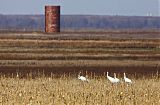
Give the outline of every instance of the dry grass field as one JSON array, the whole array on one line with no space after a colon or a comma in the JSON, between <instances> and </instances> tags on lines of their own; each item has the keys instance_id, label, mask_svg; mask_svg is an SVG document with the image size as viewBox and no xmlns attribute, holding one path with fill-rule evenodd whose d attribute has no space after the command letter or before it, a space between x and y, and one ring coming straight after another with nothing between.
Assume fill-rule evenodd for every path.
<instances>
[{"instance_id":1,"label":"dry grass field","mask_svg":"<svg viewBox=\"0 0 160 105\"><path fill-rule=\"evenodd\" d=\"M109 71L123 72L123 71L131 73L137 72L142 73L155 73L159 71L160 49L160 35L158 30L120 30L111 31L93 32L65 32L52 34L48 34L37 32L30 32L26 33L22 32L0 32L0 72L4 72L8 75L10 71L10 73L17 72L27 73L33 70L35 72L36 70L43 71L46 73L49 72L59 73L63 71L66 72L77 72L83 69L93 72L100 73L100 74L104 72Z\"/></svg>"},{"instance_id":2,"label":"dry grass field","mask_svg":"<svg viewBox=\"0 0 160 105\"><path fill-rule=\"evenodd\" d=\"M135 79L133 75L131 79L134 83L130 85L123 82L119 84L113 84L113 85L109 82L105 76L98 77L94 77L90 78L90 82L83 82L79 80L76 76L71 77L63 74L60 78L57 78L53 75L50 77L41 76L34 79L33 79L29 77L21 79L14 77L15 78L6 77L1 75L0 82L1 80L0 89L0 104L3 105L58 105L160 105L160 80L156 74L151 78L145 78ZM118 77L122 79L123 76L119 75L121 76Z\"/></svg>"},{"instance_id":3,"label":"dry grass field","mask_svg":"<svg viewBox=\"0 0 160 105\"><path fill-rule=\"evenodd\" d=\"M111 31L97 32L66 32L51 34L47 34L40 32L0 32L0 105L160 105L160 77L159 79L160 71L160 31L156 30L119 30L115 31L109 30ZM126 72L128 77L132 79L134 83L132 85L128 85L123 82L119 84L112 85L106 78L106 74L107 70L113 77L113 72L117 73L119 78L123 79L123 72ZM77 77L79 70L85 75L87 74L90 80L89 83L79 81Z\"/></svg>"}]
</instances>

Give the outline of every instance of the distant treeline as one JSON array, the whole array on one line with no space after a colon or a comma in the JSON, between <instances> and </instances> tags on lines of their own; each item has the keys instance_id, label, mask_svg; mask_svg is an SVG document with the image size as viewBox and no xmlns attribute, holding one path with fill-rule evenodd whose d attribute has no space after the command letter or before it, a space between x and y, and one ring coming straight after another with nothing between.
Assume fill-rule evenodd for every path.
<instances>
[{"instance_id":1,"label":"distant treeline","mask_svg":"<svg viewBox=\"0 0 160 105\"><path fill-rule=\"evenodd\" d=\"M61 29L159 29L160 27L160 17L144 16L108 16L90 15L62 15L61 18ZM7 29L14 30L14 29L19 30L38 30L43 31L45 22L44 15L0 15L0 29L3 30Z\"/></svg>"}]
</instances>

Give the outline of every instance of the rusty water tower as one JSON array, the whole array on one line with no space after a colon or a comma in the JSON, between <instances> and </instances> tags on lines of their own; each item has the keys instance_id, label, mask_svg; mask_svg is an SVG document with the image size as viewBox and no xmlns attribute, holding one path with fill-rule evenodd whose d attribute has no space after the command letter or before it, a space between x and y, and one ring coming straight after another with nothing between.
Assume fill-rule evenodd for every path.
<instances>
[{"instance_id":1,"label":"rusty water tower","mask_svg":"<svg viewBox=\"0 0 160 105\"><path fill-rule=\"evenodd\" d=\"M45 32L47 33L51 33L60 32L60 6L45 6Z\"/></svg>"}]
</instances>

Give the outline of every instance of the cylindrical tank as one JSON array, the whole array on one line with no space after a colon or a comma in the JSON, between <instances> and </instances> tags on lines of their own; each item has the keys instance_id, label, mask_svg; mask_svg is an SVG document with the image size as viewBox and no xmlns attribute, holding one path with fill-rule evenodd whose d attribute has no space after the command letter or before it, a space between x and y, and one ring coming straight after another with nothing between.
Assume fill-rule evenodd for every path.
<instances>
[{"instance_id":1,"label":"cylindrical tank","mask_svg":"<svg viewBox=\"0 0 160 105\"><path fill-rule=\"evenodd\" d=\"M45 32L48 33L60 32L60 6L45 6Z\"/></svg>"}]
</instances>

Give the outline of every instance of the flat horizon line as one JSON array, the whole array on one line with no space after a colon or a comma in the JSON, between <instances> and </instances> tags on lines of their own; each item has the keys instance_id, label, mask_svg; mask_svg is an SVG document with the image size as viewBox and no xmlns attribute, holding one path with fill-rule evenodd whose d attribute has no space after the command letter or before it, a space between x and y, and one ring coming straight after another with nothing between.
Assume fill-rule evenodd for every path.
<instances>
[{"instance_id":1,"label":"flat horizon line","mask_svg":"<svg viewBox=\"0 0 160 105\"><path fill-rule=\"evenodd\" d=\"M129 17L160 17L160 15L154 15L156 16L152 15L154 16L140 15L107 15L93 14L60 14L63 16L112 16L110 17L115 16ZM31 16L32 15L37 16L41 16L46 14L6 14L0 13L0 15L4 15L5 17L5 15L14 16L26 16L24 15Z\"/></svg>"}]
</instances>

